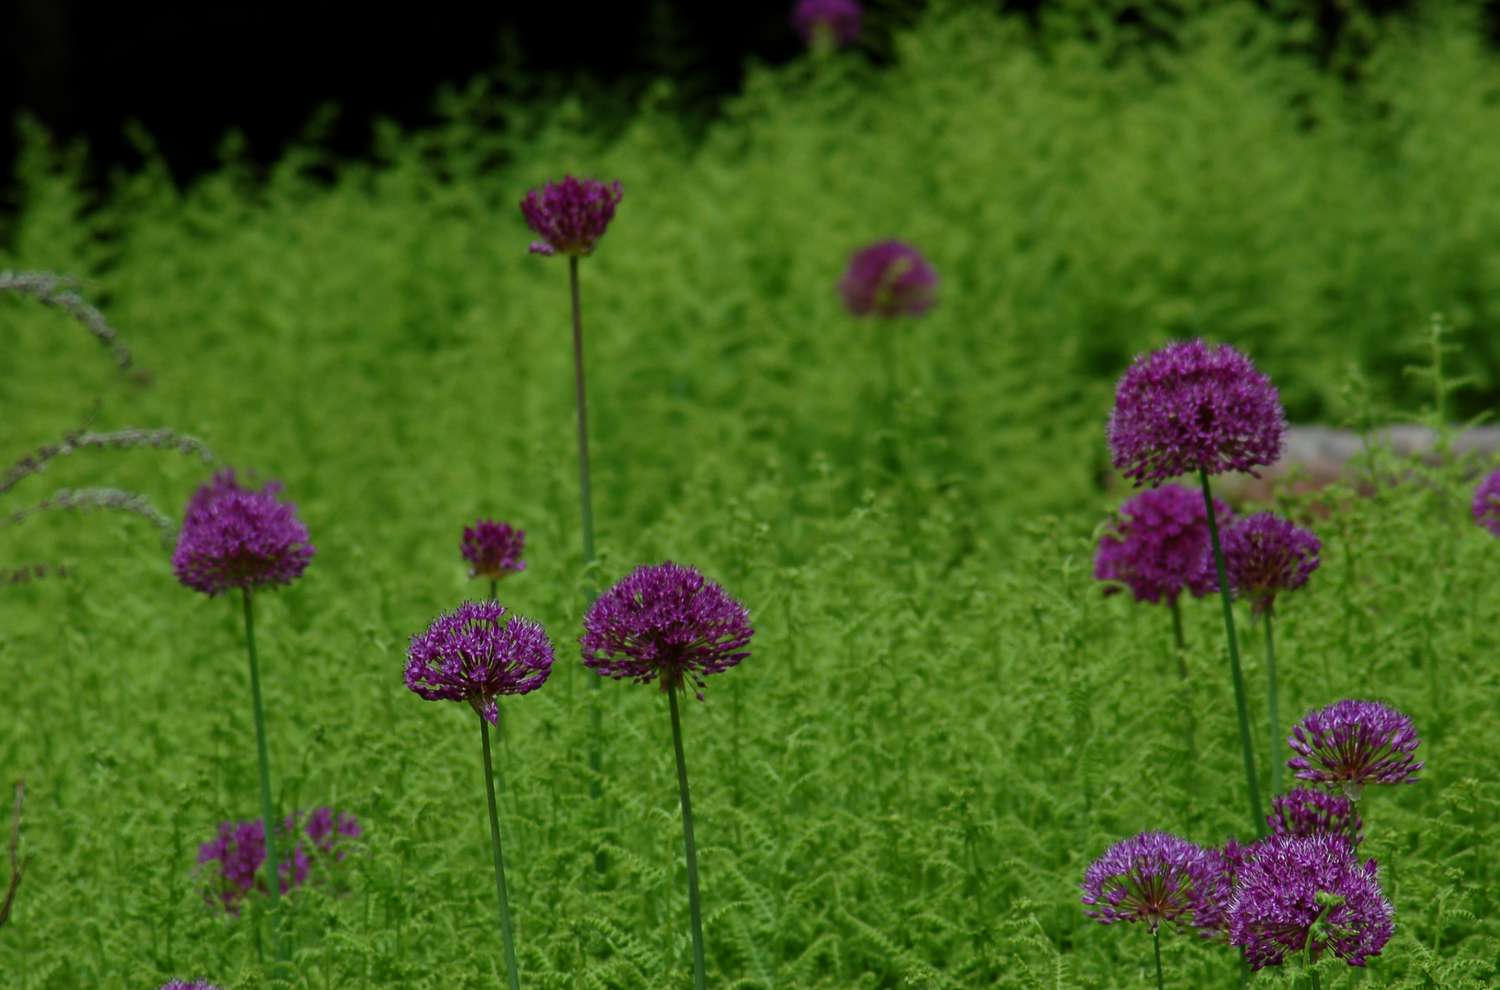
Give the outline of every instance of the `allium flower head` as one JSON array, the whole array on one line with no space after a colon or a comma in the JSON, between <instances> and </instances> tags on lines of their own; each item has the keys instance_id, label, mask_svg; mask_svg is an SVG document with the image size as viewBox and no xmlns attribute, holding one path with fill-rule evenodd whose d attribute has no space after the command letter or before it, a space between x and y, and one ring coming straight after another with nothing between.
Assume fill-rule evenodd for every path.
<instances>
[{"instance_id":1,"label":"allium flower head","mask_svg":"<svg viewBox=\"0 0 1500 990\"><path fill-rule=\"evenodd\" d=\"M527 224L541 239L530 244L530 252L545 255L561 254L579 256L590 255L612 219L622 195L620 182L606 183L591 179L578 179L569 175L559 182L549 183L540 191L530 190L520 205Z\"/></svg>"},{"instance_id":2,"label":"allium flower head","mask_svg":"<svg viewBox=\"0 0 1500 990\"><path fill-rule=\"evenodd\" d=\"M463 557L470 564L470 576L495 580L525 570L526 564L521 558L525 536L524 531L512 528L509 524L482 519L464 530L460 549Z\"/></svg>"},{"instance_id":3,"label":"allium flower head","mask_svg":"<svg viewBox=\"0 0 1500 990\"><path fill-rule=\"evenodd\" d=\"M1360 786L1368 783L1389 784L1417 782L1416 773L1425 765L1412 757L1420 742L1411 718L1398 711L1375 701L1345 699L1309 713L1294 728L1287 742L1298 755L1288 760L1287 765L1299 779L1341 786L1356 795Z\"/></svg>"},{"instance_id":4,"label":"allium flower head","mask_svg":"<svg viewBox=\"0 0 1500 990\"><path fill-rule=\"evenodd\" d=\"M1101 581L1120 582L1129 587L1137 601L1174 603L1184 589L1199 598L1218 589L1203 494L1172 483L1138 493L1123 504L1111 530L1101 537L1095 560L1094 576ZM1215 498L1215 514L1222 525L1231 513L1227 505ZM1111 584L1105 588L1106 595L1120 589Z\"/></svg>"},{"instance_id":5,"label":"allium flower head","mask_svg":"<svg viewBox=\"0 0 1500 990\"><path fill-rule=\"evenodd\" d=\"M196 981L190 982L174 980L162 985L161 990L219 990L219 988L213 985L203 981Z\"/></svg>"},{"instance_id":6,"label":"allium flower head","mask_svg":"<svg viewBox=\"0 0 1500 990\"><path fill-rule=\"evenodd\" d=\"M1277 390L1246 356L1227 344L1212 347L1199 340L1173 343L1135 360L1119 381L1108 431L1114 465L1135 482L1157 482L1201 470L1209 474L1252 469L1274 463L1280 457L1286 423Z\"/></svg>"},{"instance_id":7,"label":"allium flower head","mask_svg":"<svg viewBox=\"0 0 1500 990\"><path fill-rule=\"evenodd\" d=\"M534 621L516 616L505 622L506 609L494 601L464 603L434 620L425 632L411 637L405 679L408 688L427 700L467 701L490 724L498 724L498 696L504 694L525 694L543 685L553 665L554 650L542 627Z\"/></svg>"},{"instance_id":8,"label":"allium flower head","mask_svg":"<svg viewBox=\"0 0 1500 990\"><path fill-rule=\"evenodd\" d=\"M1272 811L1266 819L1273 835L1303 836L1328 835L1342 836L1356 846L1362 841L1362 821L1353 802L1343 795L1306 788L1298 788L1272 799Z\"/></svg>"},{"instance_id":9,"label":"allium flower head","mask_svg":"<svg viewBox=\"0 0 1500 990\"><path fill-rule=\"evenodd\" d=\"M1147 923L1153 932L1166 920L1194 926L1210 920L1218 912L1214 900L1220 886L1220 867L1205 850L1189 841L1166 832L1145 832L1115 844L1086 869L1082 885L1082 903L1091 907L1084 913L1105 924L1121 921Z\"/></svg>"},{"instance_id":10,"label":"allium flower head","mask_svg":"<svg viewBox=\"0 0 1500 990\"><path fill-rule=\"evenodd\" d=\"M197 490L190 500L172 559L175 576L186 586L212 596L234 588L258 588L289 584L302 574L314 554L307 529L297 516L294 504L277 499L283 485L273 480L257 491L240 486L233 470L227 468Z\"/></svg>"},{"instance_id":11,"label":"allium flower head","mask_svg":"<svg viewBox=\"0 0 1500 990\"><path fill-rule=\"evenodd\" d=\"M747 609L693 567L667 563L639 566L593 603L584 620L585 631L580 640L584 664L603 676L646 683L659 678L663 692L674 689L691 680L698 698L702 700L703 677L729 669L750 654L745 648L753 633Z\"/></svg>"},{"instance_id":12,"label":"allium flower head","mask_svg":"<svg viewBox=\"0 0 1500 990\"><path fill-rule=\"evenodd\" d=\"M1500 538L1500 469L1482 479L1473 496L1472 512L1476 522L1496 536Z\"/></svg>"},{"instance_id":13,"label":"allium flower head","mask_svg":"<svg viewBox=\"0 0 1500 990\"><path fill-rule=\"evenodd\" d=\"M1271 609L1278 592L1300 588L1320 563L1321 542L1314 534L1266 511L1245 517L1225 530L1222 542L1227 574L1235 593L1250 600L1253 612L1258 615Z\"/></svg>"},{"instance_id":14,"label":"allium flower head","mask_svg":"<svg viewBox=\"0 0 1500 990\"><path fill-rule=\"evenodd\" d=\"M256 875L266 858L265 831L261 819L221 823L215 838L199 847L198 864L219 863L217 875L206 895L231 913L237 914L239 902L253 891L265 892L265 880ZM288 815L279 828L280 835L290 837L299 831L299 819L303 819L302 830L313 843L313 852L299 839L278 866L278 890L283 893L306 882L311 868L313 854L331 855L335 860L342 860L347 852L342 847L342 839L358 837L363 832L354 816L322 806L304 817L299 813Z\"/></svg>"},{"instance_id":15,"label":"allium flower head","mask_svg":"<svg viewBox=\"0 0 1500 990\"><path fill-rule=\"evenodd\" d=\"M860 34L862 11L860 5L853 0L799 0L793 12L793 24L807 45L815 45L821 37L826 37L836 45L841 46L852 43Z\"/></svg>"},{"instance_id":16,"label":"allium flower head","mask_svg":"<svg viewBox=\"0 0 1500 990\"><path fill-rule=\"evenodd\" d=\"M916 316L926 312L936 301L937 273L913 247L896 240L887 240L861 249L852 256L847 269L839 284L839 290L849 311L857 316L876 315L881 317Z\"/></svg>"},{"instance_id":17,"label":"allium flower head","mask_svg":"<svg viewBox=\"0 0 1500 990\"><path fill-rule=\"evenodd\" d=\"M1375 860L1360 865L1350 843L1339 835L1273 836L1257 844L1255 854L1239 874L1228 914L1230 943L1242 947L1253 970L1280 964L1289 956L1300 956L1307 949L1314 961L1327 951L1355 966L1363 966L1369 956L1378 955L1394 931L1393 908L1380 891Z\"/></svg>"}]
</instances>

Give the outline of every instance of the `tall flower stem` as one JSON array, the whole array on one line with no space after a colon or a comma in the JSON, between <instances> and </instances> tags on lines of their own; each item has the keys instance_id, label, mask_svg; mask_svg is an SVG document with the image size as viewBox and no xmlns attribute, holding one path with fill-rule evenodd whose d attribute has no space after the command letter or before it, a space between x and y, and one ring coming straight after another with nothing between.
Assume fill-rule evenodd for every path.
<instances>
[{"instance_id":1,"label":"tall flower stem","mask_svg":"<svg viewBox=\"0 0 1500 990\"><path fill-rule=\"evenodd\" d=\"M1156 974L1158 987L1158 990L1164 990L1164 984L1163 971L1161 959L1159 927L1153 927L1153 936Z\"/></svg>"},{"instance_id":2,"label":"tall flower stem","mask_svg":"<svg viewBox=\"0 0 1500 990\"><path fill-rule=\"evenodd\" d=\"M577 442L579 462L580 496L580 510L584 564L591 564L595 558L588 447L587 414L581 310L578 268L579 258L575 255L569 255L569 265L577 418Z\"/></svg>"},{"instance_id":3,"label":"tall flower stem","mask_svg":"<svg viewBox=\"0 0 1500 990\"><path fill-rule=\"evenodd\" d=\"M243 610L257 744L260 798L264 825L267 881L271 901L273 957L281 960L283 948L280 937L281 915L279 904L279 859L276 847L276 818L273 810L270 781L267 737L254 634L252 590L243 587Z\"/></svg>"},{"instance_id":4,"label":"tall flower stem","mask_svg":"<svg viewBox=\"0 0 1500 990\"><path fill-rule=\"evenodd\" d=\"M1278 708L1278 690L1273 632L1272 611L1268 606L1264 615L1264 631L1268 689L1268 695L1270 780L1273 794L1280 794L1282 790L1282 762L1278 757L1278 745L1283 731L1280 722Z\"/></svg>"},{"instance_id":5,"label":"tall flower stem","mask_svg":"<svg viewBox=\"0 0 1500 990\"><path fill-rule=\"evenodd\" d=\"M696 851L694 839L692 815L677 696L679 690L674 687L668 691L681 806L682 810L693 946L694 990L706 990L706 971Z\"/></svg>"},{"instance_id":6,"label":"tall flower stem","mask_svg":"<svg viewBox=\"0 0 1500 990\"><path fill-rule=\"evenodd\" d=\"M493 766L487 721L480 714L481 733L491 838L504 953L510 990L519 990L518 968L504 869L503 856L499 828Z\"/></svg>"},{"instance_id":7,"label":"tall flower stem","mask_svg":"<svg viewBox=\"0 0 1500 990\"><path fill-rule=\"evenodd\" d=\"M1266 824L1262 816L1260 795L1249 727L1249 719L1229 585L1209 479L1206 471L1200 468L1198 472L1205 501L1206 512L1224 616L1233 687L1245 770L1248 796L1255 834L1261 838L1266 834Z\"/></svg>"},{"instance_id":8,"label":"tall flower stem","mask_svg":"<svg viewBox=\"0 0 1500 990\"><path fill-rule=\"evenodd\" d=\"M1173 624L1174 643L1179 672L1182 679L1187 681L1189 674L1185 658L1186 650L1180 603L1175 596L1170 603L1170 608Z\"/></svg>"}]
</instances>

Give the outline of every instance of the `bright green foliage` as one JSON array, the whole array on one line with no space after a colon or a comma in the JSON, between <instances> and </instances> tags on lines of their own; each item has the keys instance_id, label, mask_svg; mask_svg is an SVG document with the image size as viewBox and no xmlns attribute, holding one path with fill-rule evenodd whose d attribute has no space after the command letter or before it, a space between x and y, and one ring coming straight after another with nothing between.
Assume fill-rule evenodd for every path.
<instances>
[{"instance_id":1,"label":"bright green foliage","mask_svg":"<svg viewBox=\"0 0 1500 990\"><path fill-rule=\"evenodd\" d=\"M1103 66L1088 47L1060 45L1044 60L988 15L941 12L900 40L898 64L877 74L852 56L759 72L699 146L650 111L601 144L576 105L516 138L488 134L482 97L452 98L452 122L428 134L381 133L382 160L320 177L321 155L298 150L261 178L236 161L183 192L150 165L92 211L40 145L26 157L27 205L0 265L80 273L158 386L106 402L101 423L173 422L240 467L283 478L319 552L301 583L260 600L258 632L280 806L352 810L367 830L344 897L309 888L290 896L298 988L491 988L502 980L473 715L416 699L400 682L407 637L468 594L457 546L464 523L488 513L526 528L528 569L502 586L504 604L545 623L560 651L552 683L504 707L502 818L524 985L551 990L685 986L691 969L666 699L636 684L591 689L574 647L589 589L666 557L697 565L753 610L755 653L683 712L700 849L710 985L738 989L1146 987L1155 983L1147 932L1087 921L1076 890L1085 865L1118 838L1155 827L1214 844L1245 826L1233 713L1213 602L1186 602L1192 681L1178 681L1167 612L1102 597L1090 574L1095 526L1114 509L1103 435L1113 380L1135 350L1192 332L1243 347L1282 388L1295 417L1419 405L1431 386L1399 370L1421 354L1428 312L1443 310L1458 344L1446 372L1477 379L1455 404L1494 394L1500 200L1500 70L1463 34L1433 24L1371 56L1364 88L1352 93L1277 57L1233 13L1205 22L1167 64ZM0 783L25 776L27 874L0 940L0 981L25 990L157 986L170 976L205 977L237 990L272 986L256 963L252 914L232 920L206 908L191 877L198 843L257 808L235 604L184 591L144 527L41 518L2 531L9 556L67 560L75 578L0 589ZM1399 926L1365 986L1479 988L1500 979L1495 631L1500 544L1469 521L1464 474L1436 468L1403 483L1281 506L1324 538L1323 568L1277 616L1282 708L1290 718L1343 696L1386 699L1416 719L1429 768L1418 786L1369 794L1361 810ZM592 575L578 566L566 268L529 255L517 203L527 188L571 171L624 182L617 220L583 269L600 565ZM56 435L112 371L57 314L0 300L2 442ZM844 316L833 287L851 249L886 235L915 243L943 275L941 305L922 321L875 325ZM1162 955L1174 986L1237 986L1229 951L1169 932ZM180 506L200 479L193 464L165 459L118 472L164 507ZM603 797L588 797L591 704L604 706ZM893 337L893 403L875 334ZM1324 987L1357 985L1345 966L1324 963ZM1246 647L1247 684L1263 683L1254 640ZM1401 473L1373 457L1371 478Z\"/></svg>"}]
</instances>

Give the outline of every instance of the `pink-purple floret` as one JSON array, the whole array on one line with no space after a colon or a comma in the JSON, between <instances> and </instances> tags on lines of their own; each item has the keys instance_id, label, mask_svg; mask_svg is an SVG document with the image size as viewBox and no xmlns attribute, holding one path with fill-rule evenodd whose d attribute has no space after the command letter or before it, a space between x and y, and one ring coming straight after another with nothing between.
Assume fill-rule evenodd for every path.
<instances>
[{"instance_id":1,"label":"pink-purple floret","mask_svg":"<svg viewBox=\"0 0 1500 990\"><path fill-rule=\"evenodd\" d=\"M277 498L284 486L272 480L256 491L240 485L232 468L217 473L212 481L200 487L190 499L172 560L175 575L183 585L211 596L236 588L254 589L290 584L302 574L315 553L306 527L297 516L295 505Z\"/></svg>"},{"instance_id":2,"label":"pink-purple floret","mask_svg":"<svg viewBox=\"0 0 1500 990\"><path fill-rule=\"evenodd\" d=\"M1090 906L1084 913L1104 924L1119 922L1145 922L1154 932L1162 922L1170 921L1201 931L1218 929L1227 890L1223 864L1219 855L1169 832L1145 832L1118 842L1087 867L1081 887L1083 904Z\"/></svg>"},{"instance_id":3,"label":"pink-purple floret","mask_svg":"<svg viewBox=\"0 0 1500 990\"><path fill-rule=\"evenodd\" d=\"M1321 542L1314 534L1266 511L1242 518L1225 530L1222 545L1229 581L1236 594L1250 600L1254 615L1271 610L1278 592L1300 588L1320 563Z\"/></svg>"},{"instance_id":4,"label":"pink-purple floret","mask_svg":"<svg viewBox=\"0 0 1500 990\"><path fill-rule=\"evenodd\" d=\"M549 183L540 191L531 189L519 205L527 224L541 238L530 245L530 252L545 255L559 254L582 256L590 254L607 229L622 195L621 184L617 181L608 184L592 179L578 179L569 175L559 182Z\"/></svg>"},{"instance_id":5,"label":"pink-purple floret","mask_svg":"<svg viewBox=\"0 0 1500 990\"><path fill-rule=\"evenodd\" d=\"M1273 835L1301 836L1330 835L1342 836L1356 846L1362 841L1363 823L1352 800L1343 795L1307 788L1298 788L1272 799L1272 812L1265 818Z\"/></svg>"},{"instance_id":6,"label":"pink-purple floret","mask_svg":"<svg viewBox=\"0 0 1500 990\"><path fill-rule=\"evenodd\" d=\"M531 620L515 616L506 621L507 610L496 601L467 602L435 619L425 632L411 637L405 679L408 688L427 700L467 701L488 723L498 724L498 695L523 694L538 688L546 681L554 660L554 650L542 626Z\"/></svg>"},{"instance_id":7,"label":"pink-purple floret","mask_svg":"<svg viewBox=\"0 0 1500 990\"><path fill-rule=\"evenodd\" d=\"M898 240L887 240L861 249L852 256L847 269L839 284L839 289L848 310L858 316L873 315L881 317L916 316L927 312L936 303L937 273L917 250Z\"/></svg>"},{"instance_id":8,"label":"pink-purple floret","mask_svg":"<svg viewBox=\"0 0 1500 990\"><path fill-rule=\"evenodd\" d=\"M1366 784L1414 783L1424 763L1413 756L1420 743L1413 721L1401 712L1375 701L1345 699L1309 713L1296 725L1287 741L1297 755L1286 762L1299 779L1356 789Z\"/></svg>"},{"instance_id":9,"label":"pink-purple floret","mask_svg":"<svg viewBox=\"0 0 1500 990\"><path fill-rule=\"evenodd\" d=\"M1199 598L1218 589L1203 494L1172 483L1138 493L1124 503L1111 529L1101 536L1095 559L1094 576L1101 581L1118 582L1129 588L1137 601L1173 604L1184 590ZM1214 499L1215 511L1221 526L1229 518L1230 510L1224 502ZM1106 595L1120 589L1111 584L1105 588Z\"/></svg>"},{"instance_id":10,"label":"pink-purple floret","mask_svg":"<svg viewBox=\"0 0 1500 990\"><path fill-rule=\"evenodd\" d=\"M264 892L266 882L255 875L266 859L265 832L262 820L221 823L215 839L199 847L198 864L219 863L217 881L207 893L211 901L216 901L229 912L237 914L239 902L253 890ZM336 861L345 858L342 840L360 837L362 830L355 816L322 806L305 815L295 814L284 818L280 832L289 837L301 827L312 847L299 840L278 866L278 890L283 893L306 882L315 855L332 856Z\"/></svg>"},{"instance_id":11,"label":"pink-purple floret","mask_svg":"<svg viewBox=\"0 0 1500 990\"><path fill-rule=\"evenodd\" d=\"M470 564L470 576L495 580L523 571L527 564L521 559L525 537L524 531L512 527L507 523L482 518L471 527L464 527L460 548L462 556Z\"/></svg>"},{"instance_id":12,"label":"pink-purple floret","mask_svg":"<svg viewBox=\"0 0 1500 990\"><path fill-rule=\"evenodd\" d=\"M1199 340L1177 342L1135 360L1117 384L1115 405L1107 428L1114 466L1137 483L1155 483L1201 470L1210 475L1231 471L1254 472L1255 467L1271 465L1280 457L1286 425L1277 390L1246 356L1227 344L1212 347Z\"/></svg>"},{"instance_id":13,"label":"pink-purple floret","mask_svg":"<svg viewBox=\"0 0 1500 990\"><path fill-rule=\"evenodd\" d=\"M1495 536L1500 537L1500 470L1496 470L1483 479L1477 487L1472 502L1472 513L1477 524L1483 527Z\"/></svg>"},{"instance_id":14,"label":"pink-purple floret","mask_svg":"<svg viewBox=\"0 0 1500 990\"><path fill-rule=\"evenodd\" d=\"M820 32L825 33L839 46L846 45L856 40L860 32L862 13L860 5L853 0L799 0L793 12L793 23L806 44L811 45L815 43Z\"/></svg>"},{"instance_id":15,"label":"pink-purple floret","mask_svg":"<svg viewBox=\"0 0 1500 990\"><path fill-rule=\"evenodd\" d=\"M161 986L160 990L219 990L219 988L209 983L202 981L187 982L183 981L173 980Z\"/></svg>"},{"instance_id":16,"label":"pink-purple floret","mask_svg":"<svg viewBox=\"0 0 1500 990\"><path fill-rule=\"evenodd\" d=\"M663 691L676 689L691 681L701 701L704 676L725 671L750 655L745 648L753 633L747 609L692 567L666 562L638 567L598 599L587 612L580 642L584 664L603 676L646 683L659 678Z\"/></svg>"},{"instance_id":17,"label":"pink-purple floret","mask_svg":"<svg viewBox=\"0 0 1500 990\"><path fill-rule=\"evenodd\" d=\"M1331 834L1308 836L1275 835L1253 846L1247 863L1239 870L1227 916L1230 943L1243 948L1251 968L1257 970L1309 952L1314 961L1327 951L1353 966L1363 966L1367 958L1378 954L1394 932L1393 908L1380 891L1376 861L1359 862L1347 837Z\"/></svg>"}]
</instances>

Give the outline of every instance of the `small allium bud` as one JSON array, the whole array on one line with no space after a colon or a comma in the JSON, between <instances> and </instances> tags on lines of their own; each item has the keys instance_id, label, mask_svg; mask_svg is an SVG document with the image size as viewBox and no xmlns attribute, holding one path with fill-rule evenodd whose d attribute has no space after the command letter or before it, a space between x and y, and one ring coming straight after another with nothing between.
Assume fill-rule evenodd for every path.
<instances>
[{"instance_id":1,"label":"small allium bud","mask_svg":"<svg viewBox=\"0 0 1500 990\"><path fill-rule=\"evenodd\" d=\"M793 12L793 24L807 45L814 46L824 36L836 46L848 45L857 39L861 28L862 9L854 0L799 0Z\"/></svg>"},{"instance_id":2,"label":"small allium bud","mask_svg":"<svg viewBox=\"0 0 1500 990\"><path fill-rule=\"evenodd\" d=\"M498 580L510 574L522 572L527 565L521 558L525 537L524 531L512 527L506 523L483 519L464 529L460 548L463 558L470 564L470 577Z\"/></svg>"},{"instance_id":3,"label":"small allium bud","mask_svg":"<svg viewBox=\"0 0 1500 990\"><path fill-rule=\"evenodd\" d=\"M530 252L545 255L561 254L579 256L590 255L605 231L623 194L619 181L608 184L591 179L580 180L569 175L559 182L547 184L542 191L530 190L519 206L527 224L541 239L530 244Z\"/></svg>"},{"instance_id":4,"label":"small allium bud","mask_svg":"<svg viewBox=\"0 0 1500 990\"><path fill-rule=\"evenodd\" d=\"M1205 501L1201 493L1172 483L1138 493L1123 504L1113 526L1101 536L1095 560L1094 576L1101 581L1120 582L1129 588L1137 601L1174 603L1184 589L1198 598L1217 590L1217 579L1212 556ZM1229 506L1215 498L1215 514L1221 526L1230 517ZM1106 585L1105 594L1119 590L1117 586Z\"/></svg>"},{"instance_id":5,"label":"small allium bud","mask_svg":"<svg viewBox=\"0 0 1500 990\"><path fill-rule=\"evenodd\" d=\"M874 315L886 318L921 315L930 309L936 302L937 274L917 250L900 241L890 240L871 245L854 253L838 287L849 311L855 315Z\"/></svg>"},{"instance_id":6,"label":"small allium bud","mask_svg":"<svg viewBox=\"0 0 1500 990\"><path fill-rule=\"evenodd\" d=\"M1472 502L1472 511L1475 522L1500 538L1500 469L1483 478L1476 490Z\"/></svg>"},{"instance_id":7,"label":"small allium bud","mask_svg":"<svg viewBox=\"0 0 1500 990\"><path fill-rule=\"evenodd\" d=\"M1223 547L1227 574L1235 593L1250 600L1253 612L1258 615L1271 610L1278 592L1300 588L1320 563L1321 542L1314 534L1270 513L1259 513L1237 521L1224 532Z\"/></svg>"}]
</instances>

